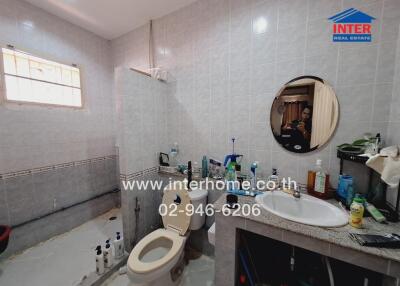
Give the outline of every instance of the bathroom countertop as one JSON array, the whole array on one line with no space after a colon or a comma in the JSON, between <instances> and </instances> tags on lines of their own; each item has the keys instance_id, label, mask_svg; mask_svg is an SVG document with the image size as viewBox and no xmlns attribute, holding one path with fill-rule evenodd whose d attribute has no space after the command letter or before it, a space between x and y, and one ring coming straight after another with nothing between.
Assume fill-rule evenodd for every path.
<instances>
[{"instance_id":1,"label":"bathroom countertop","mask_svg":"<svg viewBox=\"0 0 400 286\"><path fill-rule=\"evenodd\" d=\"M367 254L384 258L393 261L400 262L400 249L377 248L360 246L349 237L349 233L377 234L390 233L400 233L400 223L395 223L381 224L376 222L370 217L364 219L364 225L363 229L357 229L353 228L349 225L337 228L327 228L311 226L295 222L290 221L275 215L261 208L261 214L258 216L249 215L251 216L240 216L246 219L278 228L327 242L332 244L362 252ZM223 194L214 204L215 210L222 211L222 207L226 202L226 194ZM249 197L239 196L238 204L248 204L252 205L256 203L253 197ZM329 202L335 205L338 205L337 201L333 200L329 200Z\"/></svg>"},{"instance_id":2,"label":"bathroom countertop","mask_svg":"<svg viewBox=\"0 0 400 286\"><path fill-rule=\"evenodd\" d=\"M378 223L371 217L364 218L363 229L358 229L354 228L349 225L337 228L327 228L311 226L287 220L271 213L261 207L261 214L257 216L250 215L245 217L241 216L247 220L249 220L264 224L284 230L327 242L331 244L351 249L375 256L398 262L400 264L400 249L394 249L370 247L361 246L350 238L349 233L375 234L392 233L400 234L400 223L392 223L382 224ZM221 211L223 206L226 202L226 194L222 194L213 204L215 209ZM249 204L251 205L256 203L253 197L239 196L239 204ZM182 179L186 178L186 175L179 173L173 173L159 172L160 174ZM338 206L338 202L333 199L326 201L332 204ZM201 178L197 178L194 180L202 180Z\"/></svg>"}]
</instances>

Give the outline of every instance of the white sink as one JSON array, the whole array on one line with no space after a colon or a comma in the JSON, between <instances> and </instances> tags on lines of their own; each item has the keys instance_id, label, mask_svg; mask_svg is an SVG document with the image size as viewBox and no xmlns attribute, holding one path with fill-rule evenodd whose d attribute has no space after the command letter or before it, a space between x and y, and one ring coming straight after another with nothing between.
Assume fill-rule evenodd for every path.
<instances>
[{"instance_id":1,"label":"white sink","mask_svg":"<svg viewBox=\"0 0 400 286\"><path fill-rule=\"evenodd\" d=\"M269 191L264 194L256 196L255 200L259 204L266 210L276 215L289 220L313 226L328 227L340 227L346 225L348 222L348 216L345 211L335 206L320 199L304 194L303 193L299 199L294 198L292 195L279 191Z\"/></svg>"}]
</instances>

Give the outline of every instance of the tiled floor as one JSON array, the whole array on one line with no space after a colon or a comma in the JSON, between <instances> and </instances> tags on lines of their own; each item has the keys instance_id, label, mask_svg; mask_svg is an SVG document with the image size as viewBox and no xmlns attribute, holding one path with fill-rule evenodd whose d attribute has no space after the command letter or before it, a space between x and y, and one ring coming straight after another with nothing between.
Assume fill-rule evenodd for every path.
<instances>
[{"instance_id":1,"label":"tiled floor","mask_svg":"<svg viewBox=\"0 0 400 286\"><path fill-rule=\"evenodd\" d=\"M103 244L107 238L114 237L116 231L122 231L122 221L119 209L113 209L107 213L76 228L69 232L51 239L27 250L20 254L6 260L0 262L0 285L9 286L70 286L77 285L83 277L91 272L95 269L94 249L99 243ZM117 216L117 219L113 221L108 220L112 216Z\"/></svg>"},{"instance_id":2,"label":"tiled floor","mask_svg":"<svg viewBox=\"0 0 400 286\"><path fill-rule=\"evenodd\" d=\"M214 261L212 258L202 255L199 259L191 260L184 270L183 278L181 286L214 286ZM130 286L128 278L126 274L122 275L116 273L108 280L101 286Z\"/></svg>"}]
</instances>

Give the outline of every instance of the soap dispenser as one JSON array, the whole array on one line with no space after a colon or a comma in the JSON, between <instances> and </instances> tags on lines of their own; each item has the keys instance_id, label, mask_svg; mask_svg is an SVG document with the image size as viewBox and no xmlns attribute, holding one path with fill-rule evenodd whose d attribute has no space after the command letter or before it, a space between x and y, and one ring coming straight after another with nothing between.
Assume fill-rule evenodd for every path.
<instances>
[{"instance_id":1,"label":"soap dispenser","mask_svg":"<svg viewBox=\"0 0 400 286\"><path fill-rule=\"evenodd\" d=\"M118 259L122 258L124 254L124 244L123 239L120 234L120 232L117 232L116 234L116 238L113 242L114 250L115 254L115 258Z\"/></svg>"},{"instance_id":2,"label":"soap dispenser","mask_svg":"<svg viewBox=\"0 0 400 286\"><path fill-rule=\"evenodd\" d=\"M106 243L104 253L104 264L105 268L111 268L111 267L113 264L113 257L111 249L110 240L107 240Z\"/></svg>"}]
</instances>

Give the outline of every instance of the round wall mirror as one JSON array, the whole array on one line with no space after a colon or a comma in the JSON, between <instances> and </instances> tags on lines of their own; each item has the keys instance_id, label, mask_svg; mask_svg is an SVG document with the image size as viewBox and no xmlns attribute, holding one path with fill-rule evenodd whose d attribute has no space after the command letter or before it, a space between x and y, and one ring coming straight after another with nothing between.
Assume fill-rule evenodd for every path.
<instances>
[{"instance_id":1,"label":"round wall mirror","mask_svg":"<svg viewBox=\"0 0 400 286\"><path fill-rule=\"evenodd\" d=\"M304 76L293 79L282 87L273 102L270 114L270 121L273 134L278 143L284 148L289 151L299 153L307 153L318 149L328 142L334 133L338 122L339 112L339 106L337 98L331 86L327 84L324 80L313 76Z\"/></svg>"}]
</instances>

